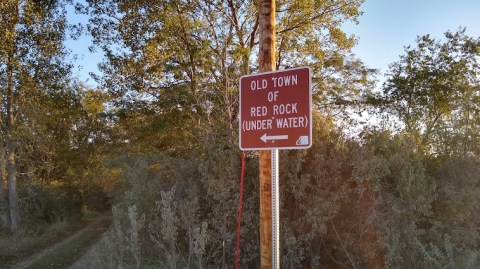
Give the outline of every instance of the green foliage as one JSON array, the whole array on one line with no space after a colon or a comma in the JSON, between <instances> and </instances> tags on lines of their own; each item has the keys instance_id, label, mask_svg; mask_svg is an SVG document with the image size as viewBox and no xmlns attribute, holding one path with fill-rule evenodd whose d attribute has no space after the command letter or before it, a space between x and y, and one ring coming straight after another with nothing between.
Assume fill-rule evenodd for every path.
<instances>
[{"instance_id":1,"label":"green foliage","mask_svg":"<svg viewBox=\"0 0 480 269\"><path fill-rule=\"evenodd\" d=\"M77 6L80 11L90 14L89 29L93 37L94 44L106 52L106 60L101 66L103 77L99 81L103 87L110 92L120 117L119 126L124 126L128 139L140 146L172 151L172 145L176 139L184 141L175 147L175 152L192 150L196 145L185 142L197 139L190 128L211 129L225 124L231 134L236 124L238 109L237 82L240 76L258 70L256 59L258 47L258 2L238 0L220 1L157 1L155 5L147 1L129 1L103 0L99 1L88 1L86 6ZM300 65L309 65L314 72L315 87L314 91L315 103L325 111L344 112L339 107L357 105L359 92L369 89L373 71L364 67L362 63L351 56L350 51L356 41L353 35L348 37L339 29L343 22L357 19L360 14L358 8L363 1L341 0L335 1L278 1L277 6L277 70Z\"/></svg>"},{"instance_id":2,"label":"green foliage","mask_svg":"<svg viewBox=\"0 0 480 269\"><path fill-rule=\"evenodd\" d=\"M105 98L99 91L86 90L84 86L74 81L71 75L72 64L68 58L68 52L63 45L72 26L67 23L66 12L67 4L72 4L70 0L51 1L9 0L0 4L0 34L6 37L0 41L0 91L2 107L0 118L0 146L1 162L2 203L9 204L8 210L2 210L2 222L11 224L11 231L16 230L21 223L18 212L23 212L25 223L42 218L52 222L78 215L85 204L99 209L104 206L104 199L92 199L93 195L103 195L101 176L95 177L94 173L105 172L99 168L101 161L99 146L109 139L105 120L100 116ZM8 199L3 198L3 189L8 190ZM10 216L15 216L16 222L12 222Z\"/></svg>"},{"instance_id":3,"label":"green foliage","mask_svg":"<svg viewBox=\"0 0 480 269\"><path fill-rule=\"evenodd\" d=\"M18 174L26 173L25 160L29 158L28 153L37 134L39 118L46 115L37 102L41 102L46 96L53 97L61 95L68 85L71 66L65 61L66 53L62 43L65 39L66 23L63 1L52 1L47 5L34 1L8 0L0 5L1 20L0 35L4 37L0 41L0 85L1 105L2 109L0 114L1 140L1 155L5 154L6 175L8 186L8 211L6 213L11 232L18 232L22 223L18 185Z\"/></svg>"},{"instance_id":4,"label":"green foliage","mask_svg":"<svg viewBox=\"0 0 480 269\"><path fill-rule=\"evenodd\" d=\"M421 137L423 144L429 151L447 153L460 153L465 154L477 151L477 144L479 101L477 92L480 84L478 75L480 71L478 63L480 52L480 40L467 36L464 28L454 33L450 32L445 33L445 40L436 40L427 35L417 38L417 45L414 49L409 46L405 48L405 55L401 56L399 61L392 64L389 72L387 81L383 87L382 104L383 108L398 118L405 126L405 131L416 133Z\"/></svg>"},{"instance_id":5,"label":"green foliage","mask_svg":"<svg viewBox=\"0 0 480 269\"><path fill-rule=\"evenodd\" d=\"M364 148L369 150L358 155L361 159L355 166L357 177L373 182L378 192L377 197L379 204L378 218L374 218L380 230L380 244L385 252L385 266L389 268L460 268L475 264L475 255L478 244L478 218L472 210L476 210L478 205L478 162L472 157L449 157L447 161L422 154L422 144L412 136L401 134L393 136L383 133L370 133L366 138Z\"/></svg>"},{"instance_id":6,"label":"green foliage","mask_svg":"<svg viewBox=\"0 0 480 269\"><path fill-rule=\"evenodd\" d=\"M66 186L52 184L48 186L29 186L29 191L34 192L35 196L29 197L35 201L29 201L26 205L28 210L26 215L32 218L38 218L43 219L50 223L53 223L59 221L71 219L74 217L78 217L82 214L83 206L79 192ZM28 197L28 193L27 195L21 195Z\"/></svg>"},{"instance_id":7,"label":"green foliage","mask_svg":"<svg viewBox=\"0 0 480 269\"><path fill-rule=\"evenodd\" d=\"M365 169L360 166L359 172L383 184L378 186L384 193L382 199L387 228L383 230L382 244L385 250L385 266L392 268L457 268L479 266L476 258L479 241L478 218L475 213L478 209L478 144L477 137L478 129L477 118L479 104L477 94L479 83L478 76L479 40L465 35L465 28L454 33L446 32L444 40L436 40L427 35L418 38L416 48L405 47L405 55L401 56L399 61L391 65L387 81L383 87L383 94L376 105L380 105L387 118L395 118L403 127L397 135L367 135L367 143L374 146L370 155L373 163L363 162L373 169Z\"/></svg>"},{"instance_id":8,"label":"green foliage","mask_svg":"<svg viewBox=\"0 0 480 269\"><path fill-rule=\"evenodd\" d=\"M178 232L179 223L179 219L177 215L177 211L174 199L175 195L175 188L169 191L160 193L161 197L160 201L157 201L155 206L157 213L153 218L152 223L149 224L149 235L155 246L158 250L160 255L166 257L166 263L164 267L169 268L176 268L178 258L176 253Z\"/></svg>"},{"instance_id":9,"label":"green foliage","mask_svg":"<svg viewBox=\"0 0 480 269\"><path fill-rule=\"evenodd\" d=\"M345 137L332 121L315 114L314 143L311 149L303 151L284 151L281 156L281 217L282 267L289 268L307 267L400 268L475 268L478 264L478 204L478 160L472 157L438 157L425 154L417 137L409 134L393 134L387 131L365 131L360 141ZM239 153L224 142L222 137L190 157L185 159L159 154L144 156L121 156L110 164L120 167L123 173L113 190L116 227L105 240L107 252L97 258L112 268L118 266L147 267L152 264L169 268L219 267L233 262L236 209L238 198ZM245 267L255 267L258 263L258 166L253 153L248 153L247 161L244 210L242 223L241 262Z\"/></svg>"},{"instance_id":10,"label":"green foliage","mask_svg":"<svg viewBox=\"0 0 480 269\"><path fill-rule=\"evenodd\" d=\"M438 187L437 198L433 204L435 228L438 232L445 235L451 243L454 257L458 257L455 261L454 266L459 266L459 261L470 259L479 245L479 239L480 231L479 227L480 221L476 216L476 212L480 207L479 167L478 160L471 157L464 157L456 156L440 164L436 168L435 175L438 180Z\"/></svg>"},{"instance_id":11,"label":"green foliage","mask_svg":"<svg viewBox=\"0 0 480 269\"><path fill-rule=\"evenodd\" d=\"M381 204L381 214L376 221L382 221L381 241L385 249L385 265L390 268L415 268L416 252L414 246L414 241L425 233L425 222L431 215L431 206L434 196L435 182L428 174L423 164L423 157L419 154L418 145L412 137L405 135L401 135L391 138L383 133L379 133L367 138L367 147L375 167L376 174L369 178L371 172L362 169L358 172L364 171L367 180L374 180ZM369 161L363 163L369 166Z\"/></svg>"}]
</instances>

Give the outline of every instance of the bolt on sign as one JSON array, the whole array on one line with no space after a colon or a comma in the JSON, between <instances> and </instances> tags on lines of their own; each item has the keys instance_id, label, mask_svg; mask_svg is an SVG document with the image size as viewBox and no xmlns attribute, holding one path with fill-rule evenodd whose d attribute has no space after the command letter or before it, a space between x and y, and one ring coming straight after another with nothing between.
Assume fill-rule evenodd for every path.
<instances>
[{"instance_id":1,"label":"bolt on sign","mask_svg":"<svg viewBox=\"0 0 480 269\"><path fill-rule=\"evenodd\" d=\"M301 67L292 69L241 76L240 81L239 99L240 104L239 113L239 147L243 150L288 149L300 149L309 148L312 143L312 121L311 116L312 112L311 93L311 71L309 67Z\"/></svg>"}]
</instances>

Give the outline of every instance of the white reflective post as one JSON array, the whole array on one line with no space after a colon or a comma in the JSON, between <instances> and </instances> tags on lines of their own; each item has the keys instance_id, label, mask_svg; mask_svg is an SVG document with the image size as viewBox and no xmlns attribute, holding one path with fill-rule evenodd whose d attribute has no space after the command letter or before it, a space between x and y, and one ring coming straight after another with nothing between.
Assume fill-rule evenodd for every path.
<instances>
[{"instance_id":1,"label":"white reflective post","mask_svg":"<svg viewBox=\"0 0 480 269\"><path fill-rule=\"evenodd\" d=\"M279 202L280 198L279 193L279 149L275 149L271 151L272 183L272 269L280 269L280 255L279 230L280 225Z\"/></svg>"}]
</instances>

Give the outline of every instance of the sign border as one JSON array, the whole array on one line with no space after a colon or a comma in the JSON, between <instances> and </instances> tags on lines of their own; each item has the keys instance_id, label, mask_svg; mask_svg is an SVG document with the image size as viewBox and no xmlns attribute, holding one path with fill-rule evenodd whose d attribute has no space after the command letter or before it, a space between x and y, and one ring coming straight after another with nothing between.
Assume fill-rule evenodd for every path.
<instances>
[{"instance_id":1,"label":"sign border","mask_svg":"<svg viewBox=\"0 0 480 269\"><path fill-rule=\"evenodd\" d=\"M238 141L240 150L244 151L263 150L274 150L279 149L277 150L292 149L309 149L312 145L312 125L313 121L312 116L312 69L308 66L304 66L302 67L298 67L285 69L274 71L263 72L245 75L241 76L239 80L239 106L238 117L239 125L238 123L239 129L239 139ZM263 147L258 148L258 147L253 148L247 147L242 147L241 142L242 136L241 119L242 107L241 103L242 97L242 78L252 77L271 74L275 73L275 74L287 72L297 70L301 70L303 69L308 69L309 79L308 83L309 99L309 144L307 145L287 147L273 147L269 146Z\"/></svg>"}]
</instances>

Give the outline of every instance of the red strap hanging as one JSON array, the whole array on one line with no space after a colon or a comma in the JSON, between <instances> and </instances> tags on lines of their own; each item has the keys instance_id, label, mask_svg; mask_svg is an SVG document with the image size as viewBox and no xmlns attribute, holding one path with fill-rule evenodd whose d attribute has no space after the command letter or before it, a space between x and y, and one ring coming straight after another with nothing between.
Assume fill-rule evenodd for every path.
<instances>
[{"instance_id":1,"label":"red strap hanging","mask_svg":"<svg viewBox=\"0 0 480 269\"><path fill-rule=\"evenodd\" d=\"M236 254L235 263L235 268L238 269L239 267L239 261L240 241L240 235L241 221L242 211L243 191L244 180L245 160L245 154L242 150L242 158L241 163L242 161L241 168L240 189L239 200L238 215L237 236Z\"/></svg>"}]
</instances>

